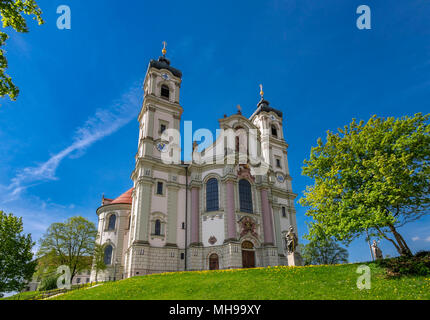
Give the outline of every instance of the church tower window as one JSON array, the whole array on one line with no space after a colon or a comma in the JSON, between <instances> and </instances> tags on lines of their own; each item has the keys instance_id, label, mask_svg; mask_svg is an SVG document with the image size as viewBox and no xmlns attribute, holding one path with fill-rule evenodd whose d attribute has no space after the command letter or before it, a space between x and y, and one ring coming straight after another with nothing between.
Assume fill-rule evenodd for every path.
<instances>
[{"instance_id":1,"label":"church tower window","mask_svg":"<svg viewBox=\"0 0 430 320\"><path fill-rule=\"evenodd\" d=\"M249 213L253 213L253 208L252 195L251 184L246 180L241 180L239 183L239 187L240 205L240 209L242 212Z\"/></svg>"},{"instance_id":2,"label":"church tower window","mask_svg":"<svg viewBox=\"0 0 430 320\"><path fill-rule=\"evenodd\" d=\"M271 130L272 128L272 136L276 137L277 139L278 135L278 131L276 127L274 126L272 126Z\"/></svg>"},{"instance_id":3,"label":"church tower window","mask_svg":"<svg viewBox=\"0 0 430 320\"><path fill-rule=\"evenodd\" d=\"M161 124L160 127L160 134L163 134L166 130L167 128L165 124Z\"/></svg>"},{"instance_id":4,"label":"church tower window","mask_svg":"<svg viewBox=\"0 0 430 320\"><path fill-rule=\"evenodd\" d=\"M111 265L112 261L112 257L113 249L111 245L107 245L104 251L104 261L105 265Z\"/></svg>"},{"instance_id":5,"label":"church tower window","mask_svg":"<svg viewBox=\"0 0 430 320\"><path fill-rule=\"evenodd\" d=\"M207 212L211 212L220 210L219 209L219 201L218 184L218 180L214 178L212 178L207 182L206 187L206 202Z\"/></svg>"},{"instance_id":6,"label":"church tower window","mask_svg":"<svg viewBox=\"0 0 430 320\"><path fill-rule=\"evenodd\" d=\"M163 195L163 184L162 182L158 182L157 185L157 195Z\"/></svg>"},{"instance_id":7,"label":"church tower window","mask_svg":"<svg viewBox=\"0 0 430 320\"><path fill-rule=\"evenodd\" d=\"M166 85L162 85L161 88L161 97L164 98L169 99L170 97L170 90L168 86Z\"/></svg>"}]
</instances>

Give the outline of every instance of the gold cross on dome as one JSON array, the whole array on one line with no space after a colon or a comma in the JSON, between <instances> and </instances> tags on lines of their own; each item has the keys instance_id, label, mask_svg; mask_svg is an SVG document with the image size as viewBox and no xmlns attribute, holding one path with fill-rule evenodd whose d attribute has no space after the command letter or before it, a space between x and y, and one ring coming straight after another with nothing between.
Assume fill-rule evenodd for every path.
<instances>
[{"instance_id":1,"label":"gold cross on dome","mask_svg":"<svg viewBox=\"0 0 430 320\"><path fill-rule=\"evenodd\" d=\"M162 52L164 57L165 56L167 52L166 48L167 46L167 42L165 41L163 41L163 45L164 45Z\"/></svg>"},{"instance_id":2,"label":"gold cross on dome","mask_svg":"<svg viewBox=\"0 0 430 320\"><path fill-rule=\"evenodd\" d=\"M242 110L242 107L239 105L237 105L237 110L238 108L239 114Z\"/></svg>"},{"instance_id":3,"label":"gold cross on dome","mask_svg":"<svg viewBox=\"0 0 430 320\"><path fill-rule=\"evenodd\" d=\"M264 97L264 95L263 86L264 85L260 84L260 94L263 99Z\"/></svg>"}]
</instances>

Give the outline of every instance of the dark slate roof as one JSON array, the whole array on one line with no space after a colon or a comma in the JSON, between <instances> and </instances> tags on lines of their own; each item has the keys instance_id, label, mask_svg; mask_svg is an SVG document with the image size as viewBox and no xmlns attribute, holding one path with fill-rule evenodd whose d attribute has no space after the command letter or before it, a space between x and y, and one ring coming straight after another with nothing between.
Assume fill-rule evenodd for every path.
<instances>
[{"instance_id":1,"label":"dark slate roof","mask_svg":"<svg viewBox=\"0 0 430 320\"><path fill-rule=\"evenodd\" d=\"M283 118L283 113L280 111L269 106L270 104L269 102L263 99L258 103L257 108L257 109L255 112L251 117L251 119L256 116L260 114L262 112L273 112L279 116L281 118Z\"/></svg>"},{"instance_id":2,"label":"dark slate roof","mask_svg":"<svg viewBox=\"0 0 430 320\"><path fill-rule=\"evenodd\" d=\"M173 75L179 78L182 78L182 72L179 70L170 66L170 62L167 58L163 57L161 57L157 60L151 60L150 63L150 67L152 67L160 70L163 69L169 70Z\"/></svg>"}]
</instances>

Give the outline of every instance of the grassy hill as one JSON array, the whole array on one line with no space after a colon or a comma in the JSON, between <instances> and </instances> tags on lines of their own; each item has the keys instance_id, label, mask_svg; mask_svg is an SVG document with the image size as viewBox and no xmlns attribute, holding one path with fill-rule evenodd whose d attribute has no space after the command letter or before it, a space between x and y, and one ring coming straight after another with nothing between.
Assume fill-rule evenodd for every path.
<instances>
[{"instance_id":1,"label":"grassy hill","mask_svg":"<svg viewBox=\"0 0 430 320\"><path fill-rule=\"evenodd\" d=\"M54 298L60 300L226 300L263 300L344 299L348 300L361 299L430 299L430 278L421 276L405 276L398 278L387 278L385 270L370 262L372 286L371 290L359 290L356 284L360 275L356 273L359 265L316 266L291 268L287 267L279 267L252 269L170 273L131 278L113 283L106 283L99 286L83 290L73 291Z\"/></svg>"}]
</instances>

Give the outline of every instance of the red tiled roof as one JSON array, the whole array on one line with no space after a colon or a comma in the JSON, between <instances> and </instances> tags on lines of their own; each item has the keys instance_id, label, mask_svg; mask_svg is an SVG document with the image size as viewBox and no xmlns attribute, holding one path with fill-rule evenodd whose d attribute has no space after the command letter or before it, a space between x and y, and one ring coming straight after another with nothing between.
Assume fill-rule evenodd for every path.
<instances>
[{"instance_id":1,"label":"red tiled roof","mask_svg":"<svg viewBox=\"0 0 430 320\"><path fill-rule=\"evenodd\" d=\"M112 204L132 204L132 193L134 189L133 187L125 193L123 194L122 195L111 202L109 203Z\"/></svg>"}]
</instances>

